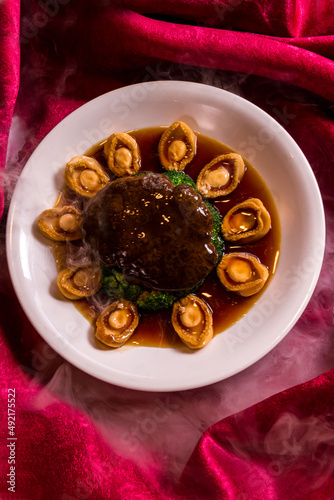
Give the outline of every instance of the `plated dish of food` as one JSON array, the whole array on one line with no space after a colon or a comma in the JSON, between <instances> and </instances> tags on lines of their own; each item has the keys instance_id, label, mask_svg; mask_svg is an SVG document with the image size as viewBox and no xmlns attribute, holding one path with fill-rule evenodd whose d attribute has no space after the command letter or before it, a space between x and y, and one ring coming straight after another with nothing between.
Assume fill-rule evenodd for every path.
<instances>
[{"instance_id":1,"label":"plated dish of food","mask_svg":"<svg viewBox=\"0 0 334 500\"><path fill-rule=\"evenodd\" d=\"M202 348L244 314L275 271L279 259L280 227L278 214L270 192L258 172L239 155L220 142L194 131L184 122L177 121L167 127L158 127L126 132L116 132L84 154L70 158L64 169L64 184L55 206L42 212L37 219L38 229L50 241L59 272L57 282L60 292L75 303L92 324L97 340L115 349L134 339L134 345L150 345L156 347L177 347L180 341L192 350ZM150 320L150 311L162 311L154 316L154 322L166 325L161 333L152 322L150 343L145 343L147 324ZM262 196L271 214L257 196Z\"/></svg>"},{"instance_id":2,"label":"plated dish of food","mask_svg":"<svg viewBox=\"0 0 334 500\"><path fill-rule=\"evenodd\" d=\"M142 390L178 390L207 385L238 372L262 357L284 337L301 314L313 290L321 267L324 238L323 212L320 195L310 167L298 147L280 126L266 114L240 97L209 86L182 82L151 82L121 89L97 98L71 114L44 139L25 167L13 197L8 224L8 256L13 283L26 313L43 337L64 357L83 370L111 383ZM252 155L246 139L256 133L263 143ZM294 265L308 270L298 282Z\"/></svg>"}]
</instances>

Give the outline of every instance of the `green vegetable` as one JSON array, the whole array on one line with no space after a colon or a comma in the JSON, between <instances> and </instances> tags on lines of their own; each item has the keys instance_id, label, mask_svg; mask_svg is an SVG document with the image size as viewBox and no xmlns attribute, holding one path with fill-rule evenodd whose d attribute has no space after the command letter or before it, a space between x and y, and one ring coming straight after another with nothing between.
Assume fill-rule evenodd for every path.
<instances>
[{"instance_id":1,"label":"green vegetable","mask_svg":"<svg viewBox=\"0 0 334 500\"><path fill-rule=\"evenodd\" d=\"M137 298L137 306L142 309L149 310L157 310L171 307L178 297L177 295L171 292L153 291L145 291Z\"/></svg>"},{"instance_id":2,"label":"green vegetable","mask_svg":"<svg viewBox=\"0 0 334 500\"><path fill-rule=\"evenodd\" d=\"M196 185L192 178L183 172L181 171L174 171L170 170L172 171L165 171L164 173L171 181L175 186L183 184L185 184L189 185L195 189L196 189Z\"/></svg>"},{"instance_id":3,"label":"green vegetable","mask_svg":"<svg viewBox=\"0 0 334 500\"><path fill-rule=\"evenodd\" d=\"M107 294L115 298L124 298L131 301L136 302L139 296L143 292L143 288L138 285L130 284L125 278L121 270L114 268L103 268L102 287Z\"/></svg>"},{"instance_id":4,"label":"green vegetable","mask_svg":"<svg viewBox=\"0 0 334 500\"><path fill-rule=\"evenodd\" d=\"M121 270L114 268L103 268L102 287L106 294L116 299L119 298L124 298L136 303L139 308L147 310L155 310L167 308L173 305L180 295L169 292L155 291L149 290L139 285L135 285L127 282ZM187 291L183 294L186 295Z\"/></svg>"},{"instance_id":5,"label":"green vegetable","mask_svg":"<svg viewBox=\"0 0 334 500\"><path fill-rule=\"evenodd\" d=\"M120 298L124 298L136 303L139 308L143 310L157 310L171 307L176 300L191 293L195 293L203 283L203 281L191 290L180 292L169 292L149 290L144 287L127 282L121 270L114 268L104 268L102 278L102 287L105 293L115 299Z\"/></svg>"}]
</instances>

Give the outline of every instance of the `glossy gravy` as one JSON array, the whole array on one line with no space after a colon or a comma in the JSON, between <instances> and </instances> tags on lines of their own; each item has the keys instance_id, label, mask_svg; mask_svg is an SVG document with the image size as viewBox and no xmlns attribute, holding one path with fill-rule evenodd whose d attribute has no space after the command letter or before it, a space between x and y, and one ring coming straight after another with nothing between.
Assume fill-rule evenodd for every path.
<instances>
[{"instance_id":1,"label":"glossy gravy","mask_svg":"<svg viewBox=\"0 0 334 500\"><path fill-rule=\"evenodd\" d=\"M218 334L239 320L257 301L267 286L276 269L280 246L280 223L276 207L271 194L263 179L253 166L246 161L246 169L245 175L236 190L226 197L215 200L209 200L223 215L235 205L251 197L259 198L271 215L272 226L268 234L256 243L245 245L232 245L225 241L225 253L239 250L250 253L258 257L268 268L270 276L265 286L261 292L253 296L244 298L225 290L218 279L215 272L211 273L197 293L212 309L213 317L214 334ZM157 347L175 347L183 345L176 334L171 324L171 309L157 311L141 311L139 325L127 344ZM158 144L165 127L154 127L134 131L130 133L137 141L141 154L141 171L164 172L158 157ZM201 169L216 156L234 151L222 143L212 138L197 133L197 153L190 166L186 167L185 172L196 181L197 176ZM107 305L107 298L100 291L96 297L74 301L75 306L93 325L101 310L101 303ZM64 243L55 242L52 246L58 269L62 269L65 265L67 247ZM84 154L96 158L110 175L106 160L103 153L103 143L96 145ZM64 205L69 201L73 202L73 196L65 188L56 205ZM74 246L81 244L77 242Z\"/></svg>"}]
</instances>

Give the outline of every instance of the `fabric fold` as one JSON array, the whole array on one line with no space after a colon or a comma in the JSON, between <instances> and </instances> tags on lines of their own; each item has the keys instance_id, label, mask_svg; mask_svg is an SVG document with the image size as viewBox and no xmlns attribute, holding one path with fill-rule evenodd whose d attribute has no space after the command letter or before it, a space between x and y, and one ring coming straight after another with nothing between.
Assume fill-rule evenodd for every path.
<instances>
[{"instance_id":1,"label":"fabric fold","mask_svg":"<svg viewBox=\"0 0 334 500\"><path fill-rule=\"evenodd\" d=\"M173 61L196 66L252 74L281 81L301 87L330 100L334 100L334 62L324 57L317 56L308 50L256 34L183 25L151 19L128 10L110 8L95 23L94 35L88 42L94 62L104 67L110 68L114 65L125 67L138 57L140 65L159 58L167 61ZM116 46L120 36L122 40L117 53L111 53L104 48Z\"/></svg>"},{"instance_id":2,"label":"fabric fold","mask_svg":"<svg viewBox=\"0 0 334 500\"><path fill-rule=\"evenodd\" d=\"M1 70L0 85L0 96L1 101L0 110L0 219L2 214L4 206L4 200L1 194L3 177L2 176L5 163L9 131L16 101L19 85L20 59L19 37L20 9L19 3L5 0L0 4L0 38L1 42L0 49L0 66Z\"/></svg>"},{"instance_id":3,"label":"fabric fold","mask_svg":"<svg viewBox=\"0 0 334 500\"><path fill-rule=\"evenodd\" d=\"M279 500L322 498L330 498L334 489L334 462L333 458L334 442L332 389L334 380L334 372L330 371L311 381L282 392L238 414L227 418L205 431L186 467L176 491L182 493L193 491L192 499L212 498L216 499L224 492L224 498L233 499L243 492L245 498Z\"/></svg>"},{"instance_id":4,"label":"fabric fold","mask_svg":"<svg viewBox=\"0 0 334 500\"><path fill-rule=\"evenodd\" d=\"M282 3L280 0L273 0L269 2L264 0L168 0L162 3L154 0L116 0L115 4L146 16L166 16L177 18L182 24L192 24L196 23L201 26L214 27L239 31L246 31L261 34L286 37L323 36L332 34L334 10L334 4L328 0L319 0L315 6L313 0L289 0Z\"/></svg>"}]
</instances>

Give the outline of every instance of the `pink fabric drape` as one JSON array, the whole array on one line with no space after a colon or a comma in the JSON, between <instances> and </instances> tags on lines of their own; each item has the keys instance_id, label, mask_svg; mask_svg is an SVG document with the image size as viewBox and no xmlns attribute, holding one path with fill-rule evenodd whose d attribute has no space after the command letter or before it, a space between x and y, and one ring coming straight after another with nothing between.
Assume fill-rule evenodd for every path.
<instances>
[{"instance_id":1,"label":"pink fabric drape","mask_svg":"<svg viewBox=\"0 0 334 500\"><path fill-rule=\"evenodd\" d=\"M1 498L40 499L209 499L261 499L265 500L324 499L334 498L334 432L333 393L334 389L333 320L333 231L334 127L333 116L334 82L334 3L330 0L163 0L90 1L64 0L41 0L21 3L17 0L3 0L0 4L0 212L2 216L0 239L0 311L1 393L0 444ZM35 374L37 354L45 351L45 344L31 326L17 302L6 269L3 235L7 208L16 179L33 149L56 124L82 103L105 92L131 83L161 78L176 78L214 84L239 93L264 109L280 122L296 140L308 158L319 182L329 223L324 268L315 295L297 327L290 333L300 345L312 336L321 339L324 373L314 377L306 362L302 369L304 380L313 379L277 394L245 410L215 423L204 432L178 481L172 485L161 461L143 469L136 463L120 455L100 432L90 415L50 394L46 405L42 385L31 381ZM8 434L8 399L15 389L15 440ZM9 490L11 446L15 452L15 493ZM44 380L49 381L62 361L60 357L53 357L54 363L44 369ZM309 349L310 364L318 350ZM127 396L135 404L136 392ZM284 360L282 378L288 364Z\"/></svg>"}]
</instances>

